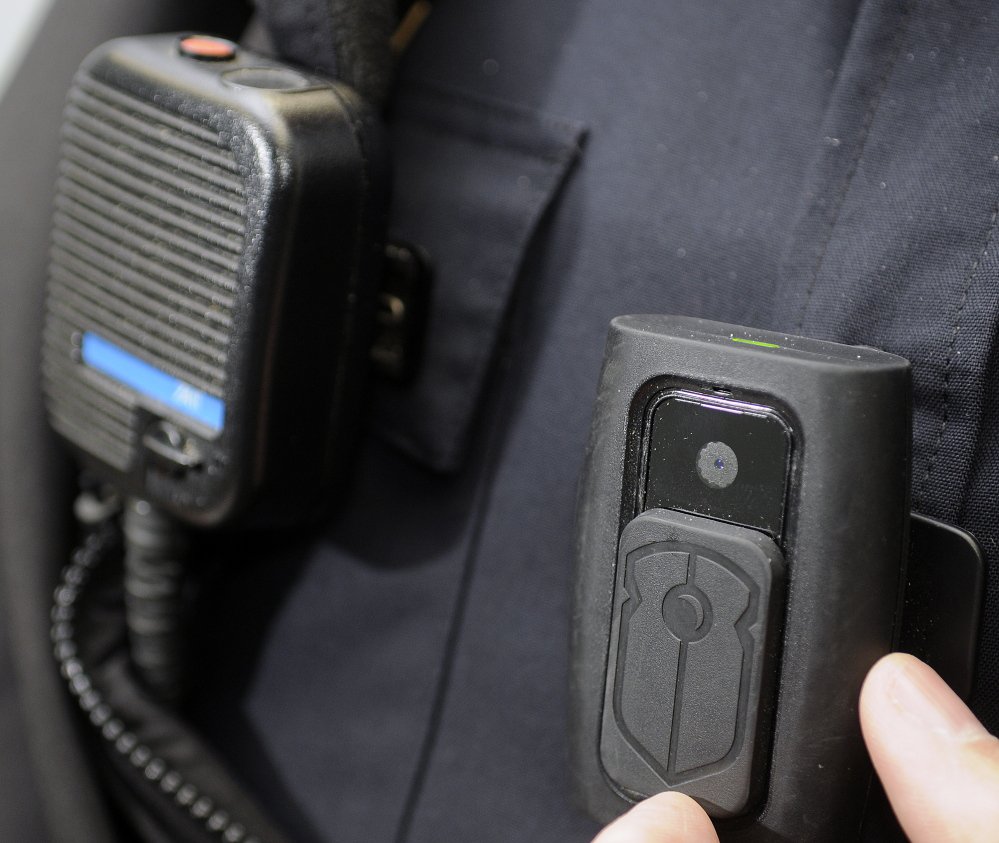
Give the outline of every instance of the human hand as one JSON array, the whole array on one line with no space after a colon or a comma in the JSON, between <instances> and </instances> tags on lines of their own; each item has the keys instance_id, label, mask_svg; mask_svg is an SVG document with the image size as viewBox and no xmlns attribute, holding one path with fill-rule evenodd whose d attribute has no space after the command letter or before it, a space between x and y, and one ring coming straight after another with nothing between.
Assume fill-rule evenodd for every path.
<instances>
[{"instance_id":1,"label":"human hand","mask_svg":"<svg viewBox=\"0 0 999 843\"><path fill-rule=\"evenodd\" d=\"M718 843L718 838L710 819L704 811L691 797L675 792L667 792L652 797L641 802L601 832L592 843Z\"/></svg>"},{"instance_id":2,"label":"human hand","mask_svg":"<svg viewBox=\"0 0 999 843\"><path fill-rule=\"evenodd\" d=\"M989 734L968 709L931 668L909 655L893 654L883 658L870 670L860 695L860 715L863 734L876 769L902 827L913 843L945 843L999 841L999 739ZM708 816L692 799L677 793L666 793L645 800L603 831L593 843L719 843Z\"/></svg>"},{"instance_id":3,"label":"human hand","mask_svg":"<svg viewBox=\"0 0 999 843\"><path fill-rule=\"evenodd\" d=\"M989 734L960 699L931 668L912 656L894 653L881 659L867 676L860 698L861 724L869 752L900 823L913 843L956 843L960 841L999 841L999 739Z\"/></svg>"}]
</instances>

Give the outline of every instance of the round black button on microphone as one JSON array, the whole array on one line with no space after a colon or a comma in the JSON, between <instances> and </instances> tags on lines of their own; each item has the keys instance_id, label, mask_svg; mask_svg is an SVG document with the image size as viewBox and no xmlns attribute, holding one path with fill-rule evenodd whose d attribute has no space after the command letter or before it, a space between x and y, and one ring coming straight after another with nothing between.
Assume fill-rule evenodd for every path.
<instances>
[{"instance_id":1,"label":"round black button on microphone","mask_svg":"<svg viewBox=\"0 0 999 843\"><path fill-rule=\"evenodd\" d=\"M226 72L222 78L228 83L236 86L260 89L290 91L307 89L315 86L306 76L289 69L276 67L243 67Z\"/></svg>"}]
</instances>

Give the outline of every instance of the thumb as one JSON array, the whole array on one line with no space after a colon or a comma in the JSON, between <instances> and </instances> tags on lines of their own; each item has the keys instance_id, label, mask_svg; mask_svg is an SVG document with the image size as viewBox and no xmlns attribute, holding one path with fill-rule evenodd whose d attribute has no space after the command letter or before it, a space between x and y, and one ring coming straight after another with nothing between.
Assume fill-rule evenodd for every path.
<instances>
[{"instance_id":1,"label":"thumb","mask_svg":"<svg viewBox=\"0 0 999 843\"><path fill-rule=\"evenodd\" d=\"M999 841L999 739L990 735L969 710L932 669L910 655L894 654L882 658L868 674L860 698L861 724L871 757L902 827L914 843L950 843L954 841Z\"/></svg>"},{"instance_id":2,"label":"thumb","mask_svg":"<svg viewBox=\"0 0 999 843\"><path fill-rule=\"evenodd\" d=\"M652 797L638 804L600 833L593 843L718 843L718 837L707 814L692 798L676 792L667 792Z\"/></svg>"}]
</instances>

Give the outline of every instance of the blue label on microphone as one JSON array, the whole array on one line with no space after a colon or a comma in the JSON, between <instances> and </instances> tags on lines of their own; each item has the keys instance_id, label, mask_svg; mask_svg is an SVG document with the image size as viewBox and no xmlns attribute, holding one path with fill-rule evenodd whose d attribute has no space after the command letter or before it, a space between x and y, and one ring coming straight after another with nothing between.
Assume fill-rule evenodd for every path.
<instances>
[{"instance_id":1,"label":"blue label on microphone","mask_svg":"<svg viewBox=\"0 0 999 843\"><path fill-rule=\"evenodd\" d=\"M221 431L224 423L225 405L222 400L170 375L95 334L88 332L83 335L81 350L83 362L88 366L116 380L146 397L167 406L208 427L214 431Z\"/></svg>"}]
</instances>

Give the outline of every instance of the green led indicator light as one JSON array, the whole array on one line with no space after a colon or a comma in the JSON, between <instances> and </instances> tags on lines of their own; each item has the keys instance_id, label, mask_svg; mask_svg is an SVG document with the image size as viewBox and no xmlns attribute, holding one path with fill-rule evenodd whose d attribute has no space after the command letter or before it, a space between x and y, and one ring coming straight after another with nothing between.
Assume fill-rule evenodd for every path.
<instances>
[{"instance_id":1,"label":"green led indicator light","mask_svg":"<svg viewBox=\"0 0 999 843\"><path fill-rule=\"evenodd\" d=\"M769 348L781 348L778 344L738 337L730 337L733 342L741 343L755 346Z\"/></svg>"}]
</instances>

